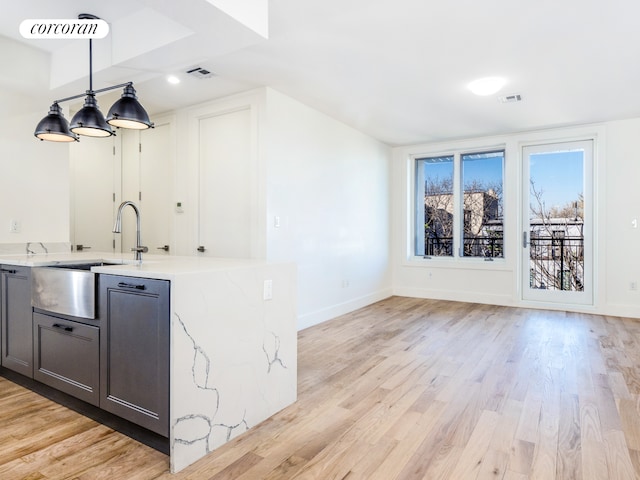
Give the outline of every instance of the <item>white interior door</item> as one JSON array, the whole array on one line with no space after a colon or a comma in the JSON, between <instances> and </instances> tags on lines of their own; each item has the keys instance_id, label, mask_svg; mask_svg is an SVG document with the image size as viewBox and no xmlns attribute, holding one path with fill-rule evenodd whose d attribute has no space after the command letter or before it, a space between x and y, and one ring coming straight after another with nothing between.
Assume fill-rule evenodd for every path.
<instances>
[{"instance_id":1,"label":"white interior door","mask_svg":"<svg viewBox=\"0 0 640 480\"><path fill-rule=\"evenodd\" d=\"M523 299L530 300L570 304L593 304L593 267L594 263L593 236L593 140L527 146L523 148L523 175L522 285Z\"/></svg>"},{"instance_id":2,"label":"white interior door","mask_svg":"<svg viewBox=\"0 0 640 480\"><path fill-rule=\"evenodd\" d=\"M171 159L171 125L166 123L158 125L154 128L140 131L120 131L122 150L122 197L120 201L132 201L139 207L141 220L141 243L148 247L151 254L170 254L171 211L172 193L170 173ZM133 209L127 207L123 212L120 252L129 253L136 242L136 221Z\"/></svg>"},{"instance_id":3,"label":"white interior door","mask_svg":"<svg viewBox=\"0 0 640 480\"><path fill-rule=\"evenodd\" d=\"M199 119L199 166L200 186L199 199L198 242L202 255L219 257L248 258L252 257L252 244L255 233L253 217L256 209L255 202L255 167L252 163L251 146L251 110L248 108Z\"/></svg>"},{"instance_id":4,"label":"white interior door","mask_svg":"<svg viewBox=\"0 0 640 480\"><path fill-rule=\"evenodd\" d=\"M170 171L171 149L171 125L168 122L140 132L140 201L143 242L149 249L149 253L158 254L169 254L171 250L171 239L172 201L173 197Z\"/></svg>"},{"instance_id":5,"label":"white interior door","mask_svg":"<svg viewBox=\"0 0 640 480\"><path fill-rule=\"evenodd\" d=\"M116 207L123 201L133 201L139 208L140 204L140 132L136 130L119 129L118 132L118 137L121 143L121 198L119 198ZM132 208L128 207L122 211L122 229L121 234L116 235L116 250L124 253L131 252L131 248L135 247L136 243L136 219L135 214ZM147 245L143 237L143 245Z\"/></svg>"},{"instance_id":6,"label":"white interior door","mask_svg":"<svg viewBox=\"0 0 640 480\"><path fill-rule=\"evenodd\" d=\"M72 195L72 241L75 250L80 244L82 249L89 249L93 251L114 252L114 235L112 231L114 219L114 198L116 169L114 151L115 145L114 141L99 138L83 137L81 142L71 145Z\"/></svg>"}]
</instances>

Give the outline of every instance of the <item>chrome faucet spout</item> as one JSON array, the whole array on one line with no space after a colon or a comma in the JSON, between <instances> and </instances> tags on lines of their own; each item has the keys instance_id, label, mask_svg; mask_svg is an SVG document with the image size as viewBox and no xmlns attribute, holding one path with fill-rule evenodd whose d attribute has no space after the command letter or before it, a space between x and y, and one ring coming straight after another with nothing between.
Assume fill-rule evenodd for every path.
<instances>
[{"instance_id":1,"label":"chrome faucet spout","mask_svg":"<svg viewBox=\"0 0 640 480\"><path fill-rule=\"evenodd\" d=\"M122 211L127 206L131 206L135 212L136 218L136 246L130 250L135 251L135 260L140 261L142 260L142 253L148 252L148 247L141 245L141 218L139 208L131 201L125 201L120 204L118 209L113 229L113 233L121 233L122 225Z\"/></svg>"}]
</instances>

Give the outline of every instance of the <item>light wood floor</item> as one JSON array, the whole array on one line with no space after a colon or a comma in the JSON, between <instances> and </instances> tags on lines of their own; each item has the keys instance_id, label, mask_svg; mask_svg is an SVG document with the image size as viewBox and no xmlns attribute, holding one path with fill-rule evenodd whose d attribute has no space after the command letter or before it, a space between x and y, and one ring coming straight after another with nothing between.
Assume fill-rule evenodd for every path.
<instances>
[{"instance_id":1,"label":"light wood floor","mask_svg":"<svg viewBox=\"0 0 640 480\"><path fill-rule=\"evenodd\" d=\"M640 479L640 321L582 314L519 309L395 297L299 333L299 401L175 476L168 474L168 457L0 378L0 480L71 479L181 480L336 479L356 480L429 479L437 480L498 479Z\"/></svg>"}]
</instances>

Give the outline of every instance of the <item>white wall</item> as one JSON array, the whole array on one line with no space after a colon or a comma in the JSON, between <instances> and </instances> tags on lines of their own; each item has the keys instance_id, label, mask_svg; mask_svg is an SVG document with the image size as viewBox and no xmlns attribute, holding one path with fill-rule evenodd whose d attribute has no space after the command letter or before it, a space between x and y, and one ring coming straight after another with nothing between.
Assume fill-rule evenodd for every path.
<instances>
[{"instance_id":1,"label":"white wall","mask_svg":"<svg viewBox=\"0 0 640 480\"><path fill-rule=\"evenodd\" d=\"M201 155L199 138L202 120L242 109L250 109L252 134L251 175L247 177L254 212L251 228L227 234L250 236L252 241L251 256L272 261L296 262L298 269L297 295L298 327L305 328L391 295L390 252L389 168L391 152L387 146L270 88L259 88L174 112L178 137L190 139L185 143L179 143L176 159L174 200L183 202L184 214L175 214L175 254L194 255L198 242L198 198ZM275 217L279 217L280 227L275 226ZM206 135L217 135L213 129Z\"/></svg>"},{"instance_id":2,"label":"white wall","mask_svg":"<svg viewBox=\"0 0 640 480\"><path fill-rule=\"evenodd\" d=\"M0 37L0 56L4 65L0 70L0 103L2 114L0 118L0 244L16 244L30 242L56 243L69 241L69 192L68 145L39 141L33 135L36 125L47 113L53 98L47 100L49 63L47 54L7 38ZM20 221L20 233L9 233L10 220Z\"/></svg>"},{"instance_id":3,"label":"white wall","mask_svg":"<svg viewBox=\"0 0 640 480\"><path fill-rule=\"evenodd\" d=\"M618 315L640 317L640 290L634 291L630 290L630 282L640 283L640 217L640 154L638 139L640 135L640 119L624 120L607 124L606 155L602 163L606 170L606 207L603 218L605 243L601 251L604 257L603 272L601 276L605 299L603 310ZM637 227L632 226L635 219Z\"/></svg>"},{"instance_id":4,"label":"white wall","mask_svg":"<svg viewBox=\"0 0 640 480\"><path fill-rule=\"evenodd\" d=\"M36 124L48 112L48 105L43 105L42 113L21 115L14 112L4 116L0 123L0 243L17 243L36 242L55 243L69 241L69 194L70 190L69 173L69 146L65 144L56 144L38 141L33 135ZM9 233L10 220L18 220L20 224L20 233Z\"/></svg>"},{"instance_id":5,"label":"white wall","mask_svg":"<svg viewBox=\"0 0 640 480\"><path fill-rule=\"evenodd\" d=\"M640 228L632 228L632 219L640 219L640 195L637 185L640 175L637 157L637 140L640 129L640 119L603 124L464 140L439 144L415 145L395 148L392 169L393 292L398 295L542 308L555 308L625 316L640 317L640 292L630 290L630 283L640 281ZM588 137L596 138L594 175L595 179L595 303L592 307L526 302L522 300L519 262L522 225L520 197L521 189L521 148L523 144L533 142L554 142ZM473 259L456 259L452 261L412 259L410 236L407 232L410 227L409 168L411 155L453 149L482 148L501 145L506 149L505 172L505 261L484 262Z\"/></svg>"},{"instance_id":6,"label":"white wall","mask_svg":"<svg viewBox=\"0 0 640 480\"><path fill-rule=\"evenodd\" d=\"M266 215L267 243L267 259L275 261L295 261L298 266L298 327L305 328L391 295L389 260L390 243L389 178L390 149L383 144L274 90L267 89L265 120L266 131L261 133L265 146L263 150L265 156L267 207Z\"/></svg>"}]
</instances>

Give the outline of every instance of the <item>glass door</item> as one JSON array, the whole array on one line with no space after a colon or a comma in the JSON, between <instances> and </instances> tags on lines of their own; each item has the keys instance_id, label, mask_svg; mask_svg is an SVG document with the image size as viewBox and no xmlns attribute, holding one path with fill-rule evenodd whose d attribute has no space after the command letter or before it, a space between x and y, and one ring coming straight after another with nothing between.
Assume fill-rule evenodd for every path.
<instances>
[{"instance_id":1,"label":"glass door","mask_svg":"<svg viewBox=\"0 0 640 480\"><path fill-rule=\"evenodd\" d=\"M522 285L523 299L570 304L593 304L593 221L592 183L593 141L586 141L527 146L523 148L523 184Z\"/></svg>"}]
</instances>

